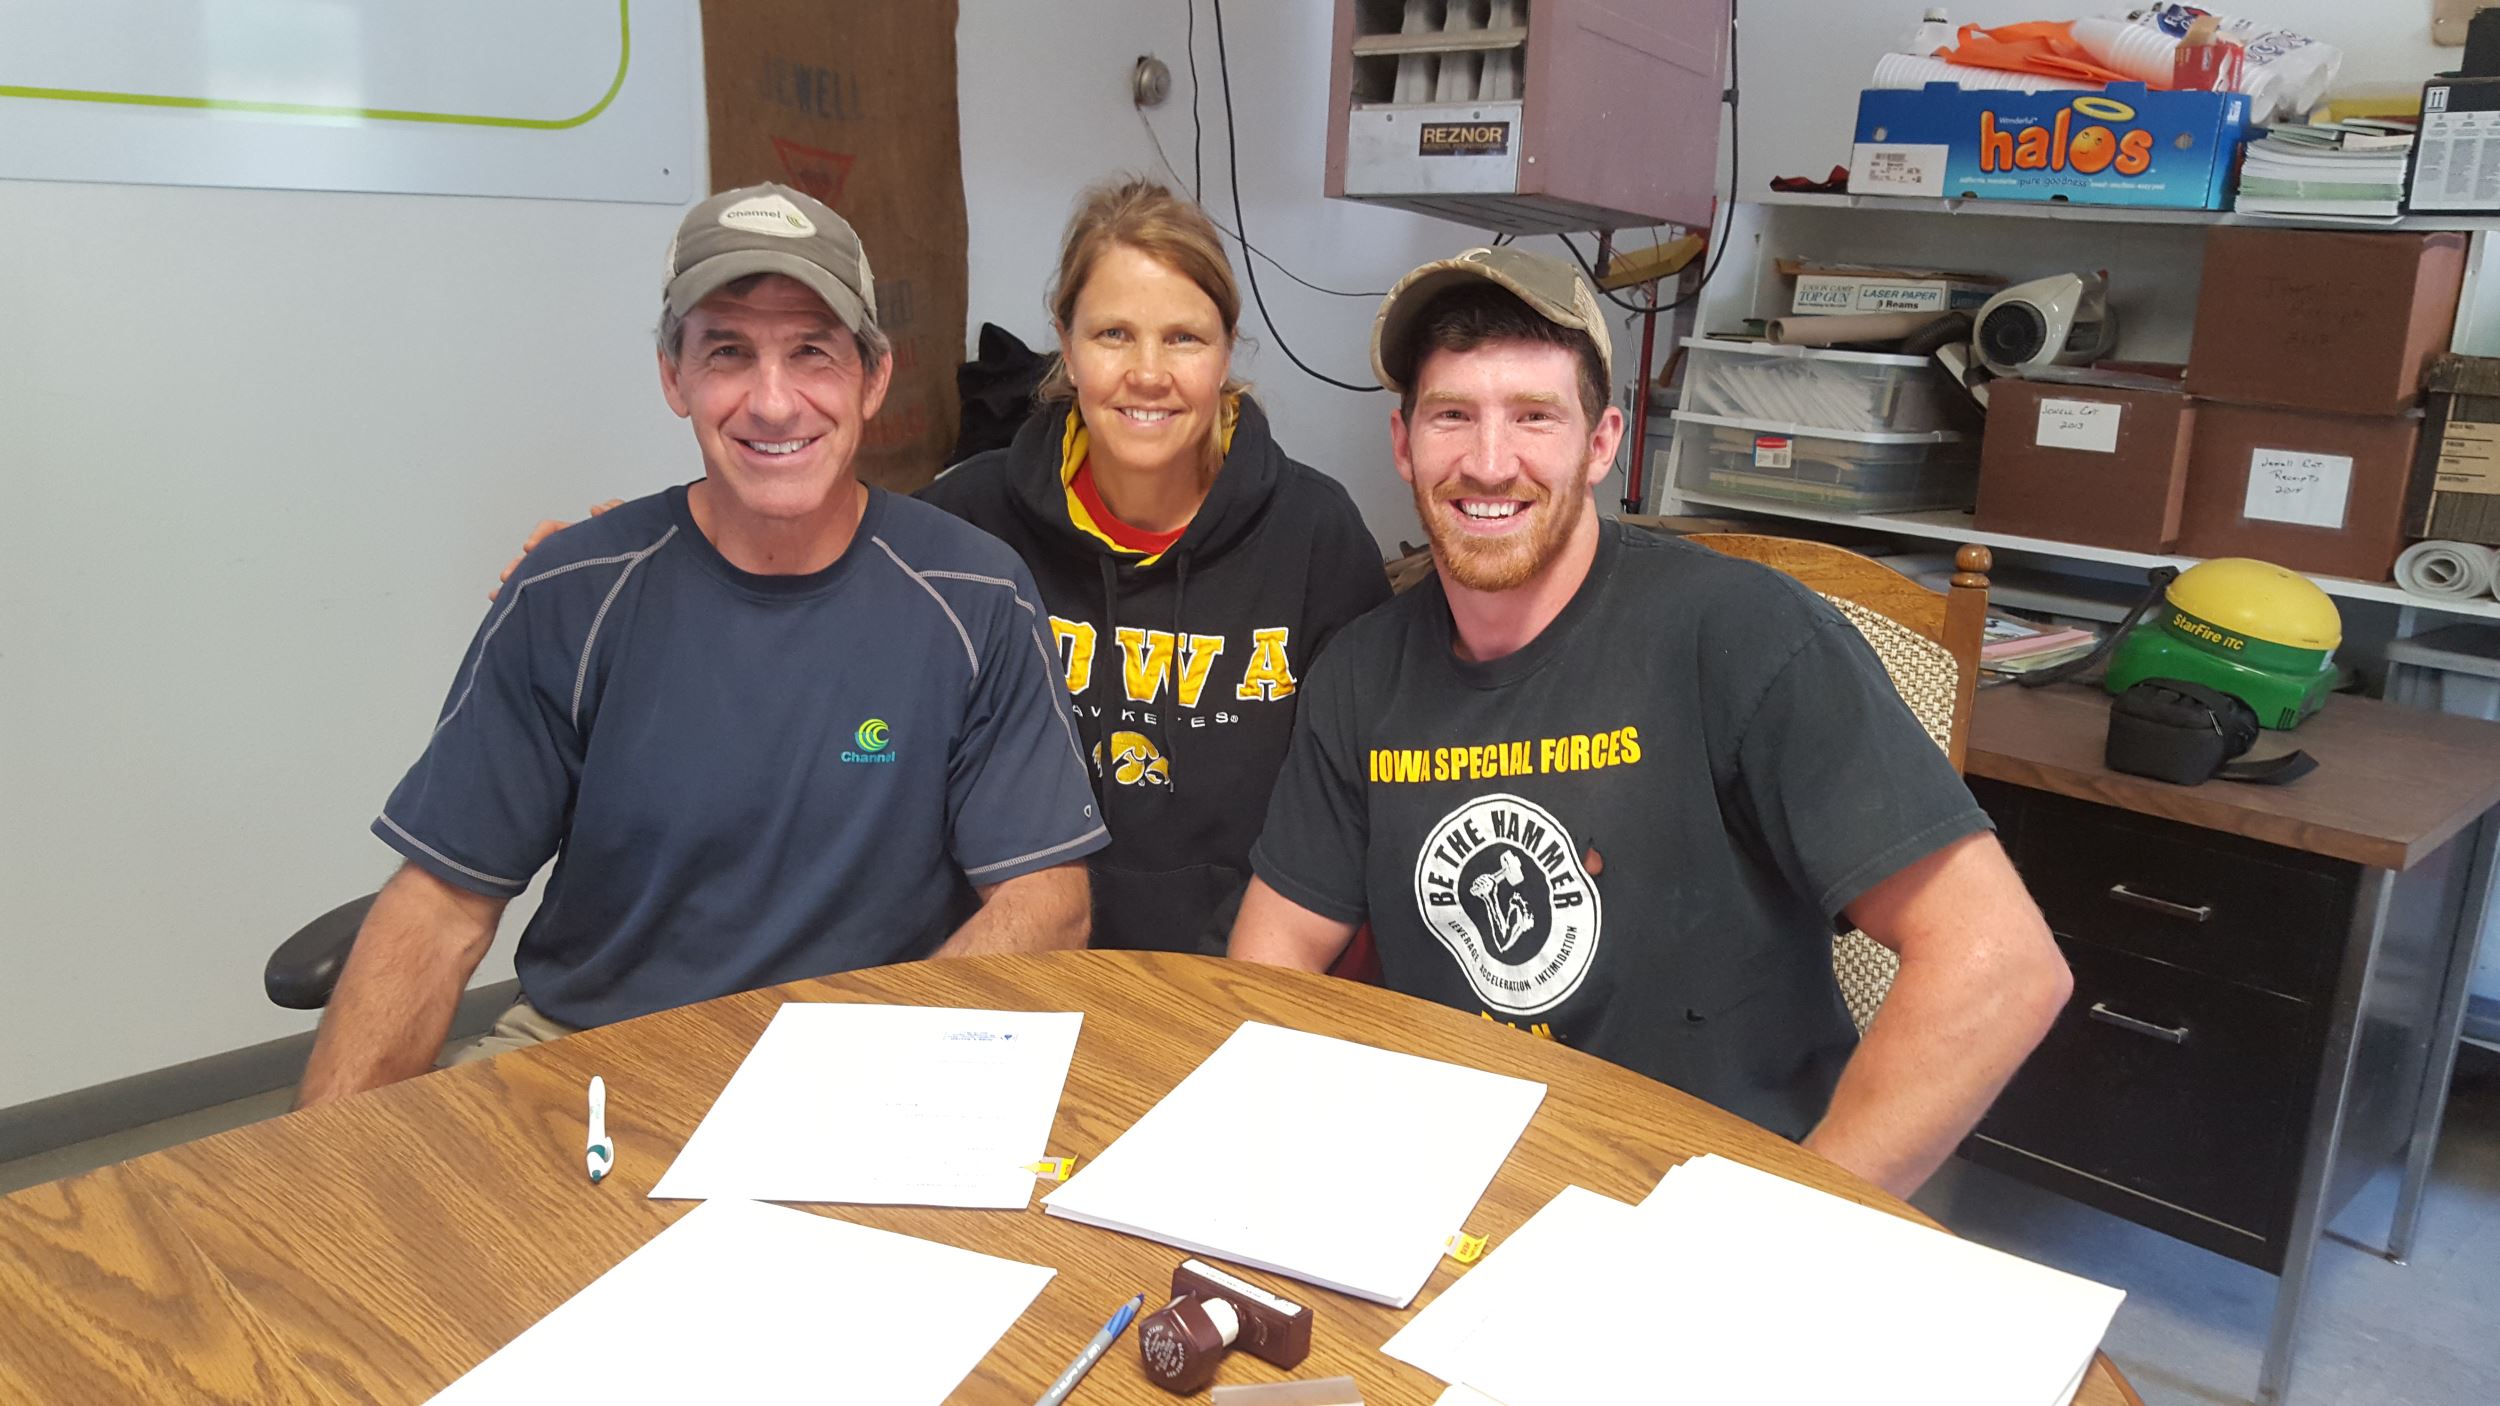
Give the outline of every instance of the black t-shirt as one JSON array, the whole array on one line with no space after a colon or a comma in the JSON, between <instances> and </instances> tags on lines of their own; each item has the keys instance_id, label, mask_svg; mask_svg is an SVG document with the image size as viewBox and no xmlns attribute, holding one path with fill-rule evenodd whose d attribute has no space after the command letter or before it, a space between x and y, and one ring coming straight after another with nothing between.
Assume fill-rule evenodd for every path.
<instances>
[{"instance_id":1,"label":"black t-shirt","mask_svg":"<svg viewBox=\"0 0 2500 1406\"><path fill-rule=\"evenodd\" d=\"M1448 608L1437 578L1351 624L1308 675L1296 731L1252 864L1279 894L1333 920L1372 923L1388 986L1528 1029L1658 1078L1793 1139L1819 1119L1856 1039L1829 965L1835 917L1879 881L1988 823L1941 751L1917 724L1856 629L1792 577L1673 539L1606 521L1590 575L1555 621L1523 650L1481 666L1455 657Z\"/></svg>"}]
</instances>

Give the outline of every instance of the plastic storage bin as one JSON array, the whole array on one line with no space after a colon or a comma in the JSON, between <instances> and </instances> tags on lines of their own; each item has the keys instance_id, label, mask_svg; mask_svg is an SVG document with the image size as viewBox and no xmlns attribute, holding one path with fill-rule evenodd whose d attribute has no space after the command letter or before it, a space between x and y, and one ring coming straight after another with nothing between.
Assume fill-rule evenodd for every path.
<instances>
[{"instance_id":1,"label":"plastic storage bin","mask_svg":"<svg viewBox=\"0 0 2500 1406\"><path fill-rule=\"evenodd\" d=\"M1667 479L1684 490L1871 513L1971 507L1977 497L1976 447L1952 432L1865 434L1820 433L1800 425L1744 420L1678 411Z\"/></svg>"},{"instance_id":2,"label":"plastic storage bin","mask_svg":"<svg viewBox=\"0 0 2500 1406\"><path fill-rule=\"evenodd\" d=\"M1697 414L1801 426L1813 431L1851 434L1926 433L1956 429L1950 418L1964 394L1927 358L1696 338L1687 338L1680 408Z\"/></svg>"}]
</instances>

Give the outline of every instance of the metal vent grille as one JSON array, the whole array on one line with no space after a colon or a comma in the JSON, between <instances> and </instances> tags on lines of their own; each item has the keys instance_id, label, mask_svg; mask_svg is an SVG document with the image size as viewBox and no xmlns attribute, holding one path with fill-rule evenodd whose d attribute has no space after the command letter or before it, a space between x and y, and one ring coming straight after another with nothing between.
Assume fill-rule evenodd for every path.
<instances>
[{"instance_id":1,"label":"metal vent grille","mask_svg":"<svg viewBox=\"0 0 2500 1406\"><path fill-rule=\"evenodd\" d=\"M1357 10L1355 103L1359 106L1444 104L1518 101L1522 97L1524 52L1528 33L1528 0L1363 0Z\"/></svg>"}]
</instances>

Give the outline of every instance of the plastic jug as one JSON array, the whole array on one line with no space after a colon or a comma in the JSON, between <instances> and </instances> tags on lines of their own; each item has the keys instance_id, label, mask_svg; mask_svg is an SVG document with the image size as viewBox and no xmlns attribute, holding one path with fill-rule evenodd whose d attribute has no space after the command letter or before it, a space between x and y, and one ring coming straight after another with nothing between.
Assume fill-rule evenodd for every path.
<instances>
[{"instance_id":1,"label":"plastic jug","mask_svg":"<svg viewBox=\"0 0 2500 1406\"><path fill-rule=\"evenodd\" d=\"M1922 19L1902 52L1921 57L1932 55L1939 49L1950 47L1956 42L1955 32L1944 7L1927 8Z\"/></svg>"}]
</instances>

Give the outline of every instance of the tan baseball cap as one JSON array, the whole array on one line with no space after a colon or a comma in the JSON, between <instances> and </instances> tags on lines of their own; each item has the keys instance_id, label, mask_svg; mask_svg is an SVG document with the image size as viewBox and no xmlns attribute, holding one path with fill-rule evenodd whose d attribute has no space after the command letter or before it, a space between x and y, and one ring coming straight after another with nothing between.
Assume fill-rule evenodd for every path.
<instances>
[{"instance_id":1,"label":"tan baseball cap","mask_svg":"<svg viewBox=\"0 0 2500 1406\"><path fill-rule=\"evenodd\" d=\"M761 273L785 274L817 293L844 324L858 333L878 330L874 281L867 257L853 228L824 204L798 190L778 184L762 184L716 194L696 205L684 218L669 248L664 296L669 312L681 318L711 293L740 278Z\"/></svg>"},{"instance_id":2,"label":"tan baseball cap","mask_svg":"<svg viewBox=\"0 0 2500 1406\"><path fill-rule=\"evenodd\" d=\"M1439 293L1474 282L1491 283L1517 296L1538 315L1559 326L1585 333L1593 344L1607 382L1612 382L1611 340L1596 295L1577 269L1553 258L1510 246L1473 248L1455 257L1423 264L1402 278L1385 297L1373 324L1372 363L1379 382L1393 392L1404 393L1416 363L1415 335L1420 315Z\"/></svg>"}]
</instances>

